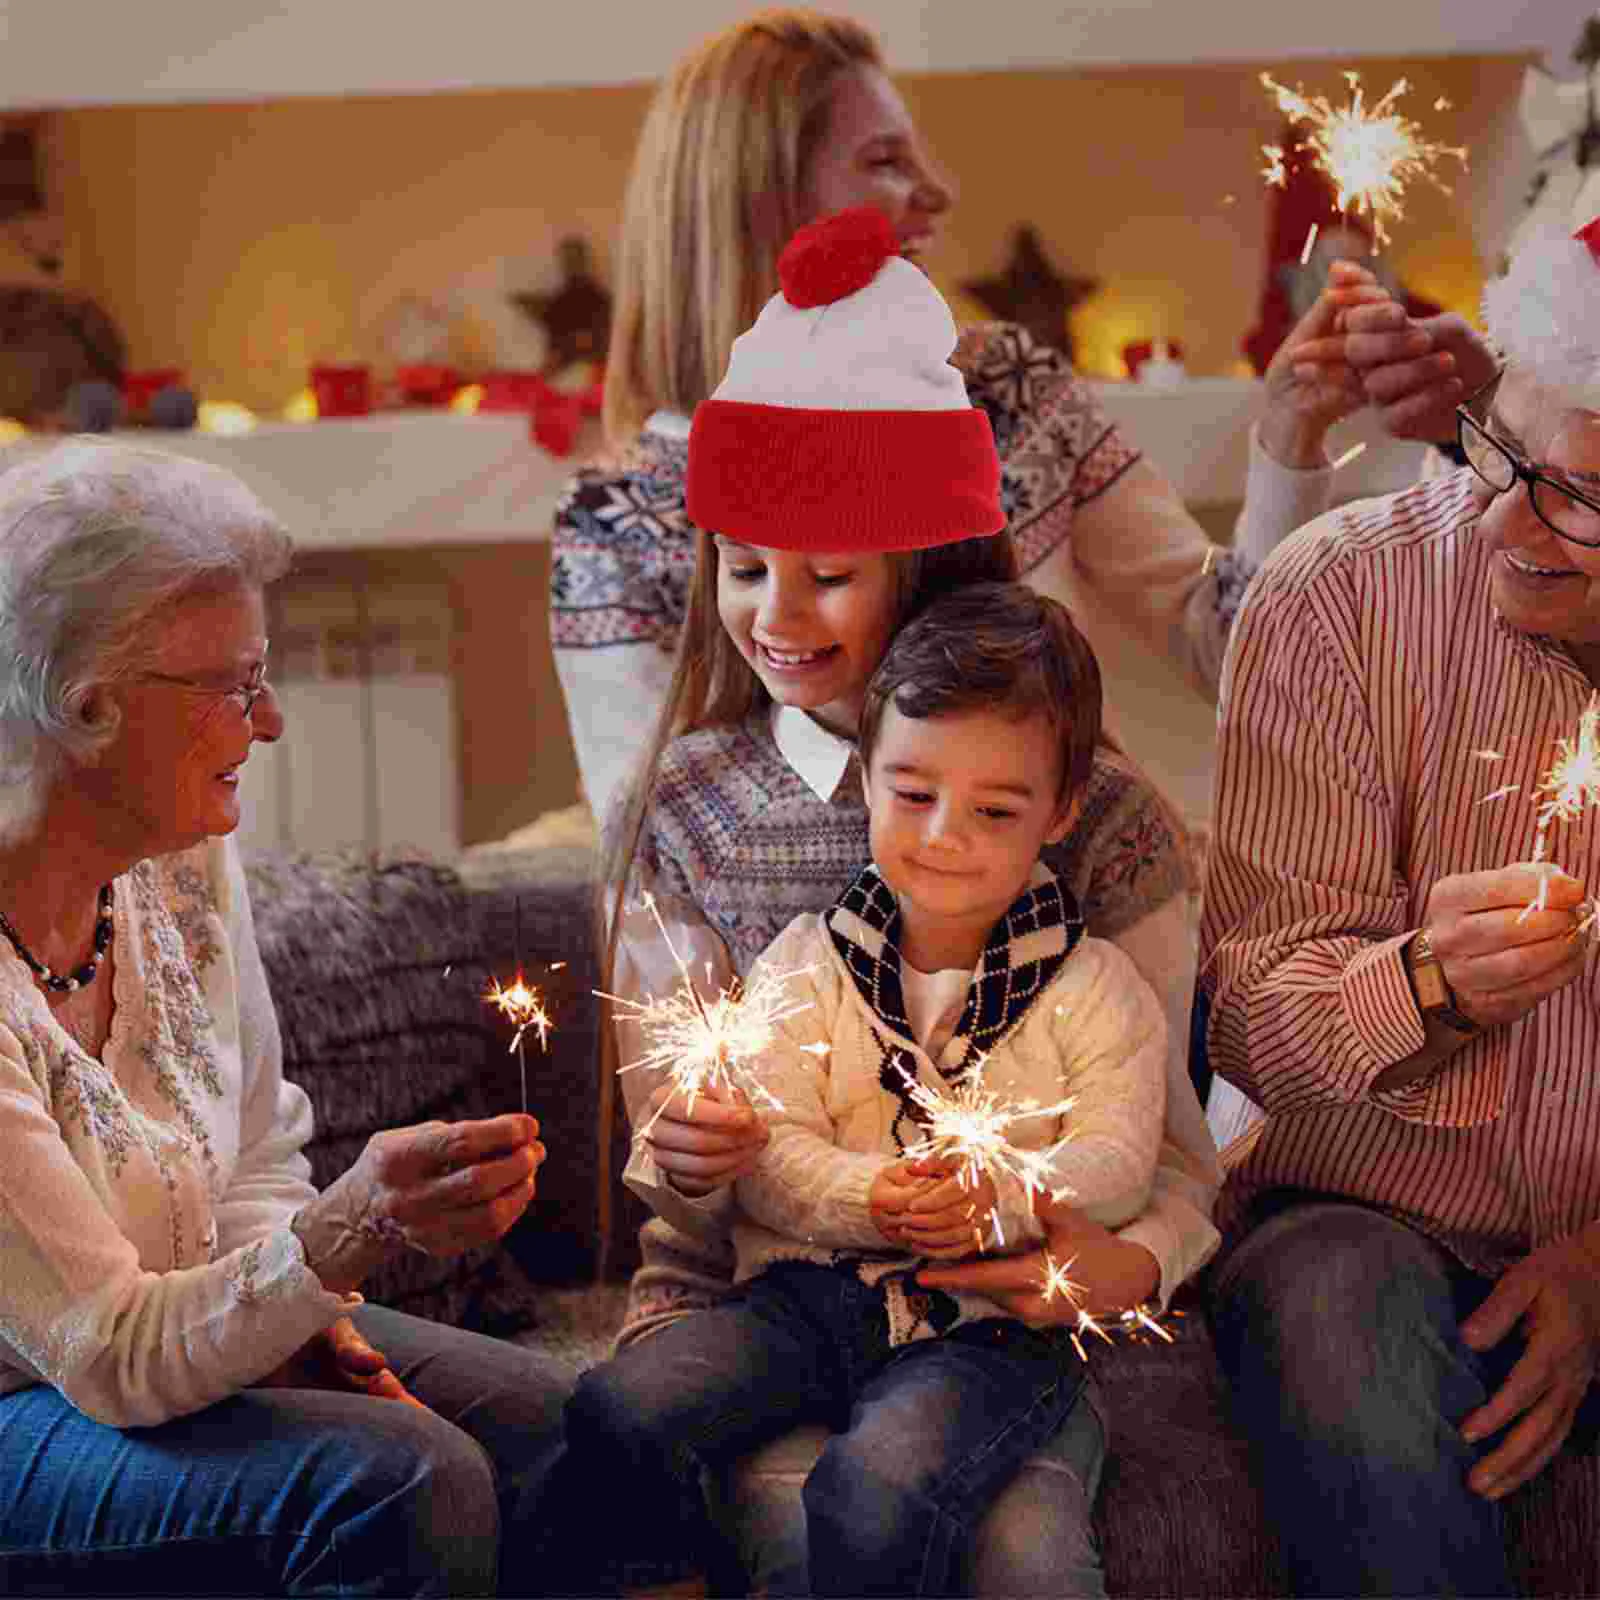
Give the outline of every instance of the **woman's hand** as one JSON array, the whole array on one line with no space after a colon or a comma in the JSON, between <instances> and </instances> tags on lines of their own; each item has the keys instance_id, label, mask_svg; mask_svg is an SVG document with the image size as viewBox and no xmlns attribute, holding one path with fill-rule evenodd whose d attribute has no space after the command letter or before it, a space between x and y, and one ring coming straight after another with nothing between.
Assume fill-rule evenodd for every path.
<instances>
[{"instance_id":1,"label":"woman's hand","mask_svg":"<svg viewBox=\"0 0 1600 1600\"><path fill-rule=\"evenodd\" d=\"M1263 449L1282 465L1307 471L1327 464L1322 443L1329 427L1362 408L1368 401L1359 374L1350 364L1342 320L1362 308L1394 305L1371 272L1355 263L1336 260L1330 268L1327 286L1280 346L1265 373L1266 409L1257 434Z\"/></svg>"},{"instance_id":2,"label":"woman's hand","mask_svg":"<svg viewBox=\"0 0 1600 1600\"><path fill-rule=\"evenodd\" d=\"M1357 373L1368 401L1375 407L1385 430L1399 438L1445 443L1456 438L1455 405L1487 383L1497 369L1496 358L1480 336L1459 314L1445 313L1422 319L1407 318L1403 308L1392 301L1353 308L1344 315L1346 357Z\"/></svg>"},{"instance_id":3,"label":"woman's hand","mask_svg":"<svg viewBox=\"0 0 1600 1600\"><path fill-rule=\"evenodd\" d=\"M354 1165L294 1217L291 1225L303 1244L307 1261L330 1293L352 1292L393 1249L406 1247L445 1257L496 1241L521 1215L534 1195L536 1171L545 1157L536 1119L524 1113L509 1113L492 1119L454 1123L435 1122L374 1134Z\"/></svg>"},{"instance_id":4,"label":"woman's hand","mask_svg":"<svg viewBox=\"0 0 1600 1600\"><path fill-rule=\"evenodd\" d=\"M366 1394L375 1398L397 1400L425 1410L425 1406L408 1391L387 1364L383 1354L372 1347L348 1317L342 1317L308 1341L275 1370L256 1381L256 1387L310 1388Z\"/></svg>"},{"instance_id":5,"label":"woman's hand","mask_svg":"<svg viewBox=\"0 0 1600 1600\"><path fill-rule=\"evenodd\" d=\"M653 1090L640 1126L650 1128L645 1140L656 1163L679 1193L699 1199L749 1173L770 1140L770 1131L741 1090L717 1086L695 1093L692 1108L686 1095L669 1081Z\"/></svg>"},{"instance_id":6,"label":"woman's hand","mask_svg":"<svg viewBox=\"0 0 1600 1600\"><path fill-rule=\"evenodd\" d=\"M1122 1238L1066 1206L1048 1204L1037 1209L1047 1225L1046 1245L1024 1253L918 1271L917 1282L926 1286L984 1294L1030 1326L1076 1326L1080 1308L1099 1318L1113 1318L1153 1297L1161 1286L1157 1258L1144 1246ZM1060 1294L1044 1297L1048 1254L1059 1267L1071 1262L1070 1278L1079 1286L1076 1300Z\"/></svg>"}]
</instances>

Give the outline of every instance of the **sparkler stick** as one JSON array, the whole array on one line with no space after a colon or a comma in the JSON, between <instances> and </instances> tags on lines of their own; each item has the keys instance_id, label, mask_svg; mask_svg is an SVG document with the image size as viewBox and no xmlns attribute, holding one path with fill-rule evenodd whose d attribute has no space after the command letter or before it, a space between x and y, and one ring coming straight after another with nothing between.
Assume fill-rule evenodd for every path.
<instances>
[{"instance_id":1,"label":"sparkler stick","mask_svg":"<svg viewBox=\"0 0 1600 1600\"><path fill-rule=\"evenodd\" d=\"M492 980L483 997L487 1003L494 1005L516 1030L508 1052L518 1055L522 1111L527 1112L526 1070L523 1037L530 1027L537 1030L542 1050L547 1050L548 1034L552 1024L539 991L528 984L519 965L513 982L505 987L497 980Z\"/></svg>"},{"instance_id":2,"label":"sparkler stick","mask_svg":"<svg viewBox=\"0 0 1600 1600\"><path fill-rule=\"evenodd\" d=\"M1308 264L1319 230L1319 222L1313 221L1310 225L1304 242L1299 260L1299 265L1304 266Z\"/></svg>"},{"instance_id":3,"label":"sparkler stick","mask_svg":"<svg viewBox=\"0 0 1600 1600\"><path fill-rule=\"evenodd\" d=\"M1046 1105L1032 1099L1009 1101L983 1084L982 1073L988 1057L984 1057L944 1089L931 1088L913 1076L897 1060L896 1068L907 1085L912 1103L925 1114L925 1137L905 1150L907 1159L955 1162L957 1180L964 1189L976 1188L985 1176L995 1179L1007 1174L1019 1181L1029 1198L1044 1192L1059 1200L1071 1191L1053 1183L1052 1160L1071 1135L1042 1150L1020 1149L1006 1138L1013 1124L1031 1118L1060 1116L1070 1112L1075 1102L1070 1098ZM998 1212L988 1214L997 1247L1006 1244Z\"/></svg>"},{"instance_id":4,"label":"sparkler stick","mask_svg":"<svg viewBox=\"0 0 1600 1600\"><path fill-rule=\"evenodd\" d=\"M1421 176L1448 194L1450 190L1434 169L1441 156L1454 156L1466 169L1467 149L1434 143L1423 137L1420 125L1393 109L1393 103L1411 87L1402 77L1371 108L1365 107L1359 73L1346 71L1352 101L1337 109L1323 96L1310 97L1277 83L1267 72L1260 73L1260 81L1275 97L1279 108L1294 121L1307 125L1307 137L1294 148L1309 155L1313 165L1333 181L1338 212L1370 216L1374 235L1373 254L1389 242L1387 223L1403 217L1402 197L1407 184ZM1262 146L1268 164L1261 171L1267 184L1287 187L1287 153L1278 145Z\"/></svg>"},{"instance_id":5,"label":"sparkler stick","mask_svg":"<svg viewBox=\"0 0 1600 1600\"><path fill-rule=\"evenodd\" d=\"M677 989L667 997L639 1002L602 991L594 991L626 1009L645 1034L648 1048L642 1056L618 1069L620 1073L644 1067L664 1069L676 1088L685 1095L691 1113L696 1097L714 1087L739 1088L771 1109L782 1110L782 1103L760 1080L754 1065L771 1046L779 1023L813 1006L810 1000L794 1000L787 991L790 979L812 969L784 972L759 965L748 986L736 980L707 1003L696 990L687 964L673 943L652 894L642 896L681 975ZM665 1109L665 1102L636 1136L645 1138ZM820 1056L829 1050L825 1042L801 1047Z\"/></svg>"}]
</instances>

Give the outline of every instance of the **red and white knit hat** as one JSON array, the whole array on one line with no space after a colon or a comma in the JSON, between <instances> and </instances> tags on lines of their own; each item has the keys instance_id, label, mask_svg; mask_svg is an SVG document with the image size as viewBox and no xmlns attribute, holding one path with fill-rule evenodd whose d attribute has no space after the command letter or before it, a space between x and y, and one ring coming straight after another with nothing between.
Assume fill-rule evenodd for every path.
<instances>
[{"instance_id":1,"label":"red and white knit hat","mask_svg":"<svg viewBox=\"0 0 1600 1600\"><path fill-rule=\"evenodd\" d=\"M831 552L911 550L999 532L1004 527L998 458L988 417L970 404L961 373L948 362L958 335L948 305L916 266L899 256L894 230L882 212L865 207L836 214L798 230L779 259L780 291L734 344L726 376L714 395L695 409L689 444L686 510L698 527L760 547Z\"/></svg>"},{"instance_id":2,"label":"red and white knit hat","mask_svg":"<svg viewBox=\"0 0 1600 1600\"><path fill-rule=\"evenodd\" d=\"M1482 312L1489 332L1510 362L1574 407L1600 411L1600 220L1599 216L1570 236L1561 226L1547 226L1530 235L1511 260L1506 274L1485 287Z\"/></svg>"}]
</instances>

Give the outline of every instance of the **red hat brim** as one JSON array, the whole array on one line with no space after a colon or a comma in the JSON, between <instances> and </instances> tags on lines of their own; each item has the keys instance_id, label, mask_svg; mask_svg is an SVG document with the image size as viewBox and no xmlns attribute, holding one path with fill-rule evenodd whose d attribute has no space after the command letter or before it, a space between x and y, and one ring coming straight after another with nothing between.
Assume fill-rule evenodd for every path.
<instances>
[{"instance_id":1,"label":"red hat brim","mask_svg":"<svg viewBox=\"0 0 1600 1600\"><path fill-rule=\"evenodd\" d=\"M795 408L710 399L696 408L691 429L687 483L687 514L698 527L756 547L833 553L905 551L998 534L1007 524L1000 500L1000 469L989 418L976 408L924 411L886 411Z\"/></svg>"}]
</instances>

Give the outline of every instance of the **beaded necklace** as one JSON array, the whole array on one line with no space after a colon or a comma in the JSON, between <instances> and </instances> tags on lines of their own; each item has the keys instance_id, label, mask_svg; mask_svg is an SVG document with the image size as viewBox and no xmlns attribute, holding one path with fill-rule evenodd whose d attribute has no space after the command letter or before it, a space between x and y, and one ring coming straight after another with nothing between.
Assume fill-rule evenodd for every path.
<instances>
[{"instance_id":1,"label":"beaded necklace","mask_svg":"<svg viewBox=\"0 0 1600 1600\"><path fill-rule=\"evenodd\" d=\"M98 974L114 930L113 904L114 900L112 885L108 883L101 887L98 898L98 912L92 957L67 977L56 974L33 955L4 914L0 912L0 928L40 984L53 992L64 993L73 992L91 983Z\"/></svg>"}]
</instances>

